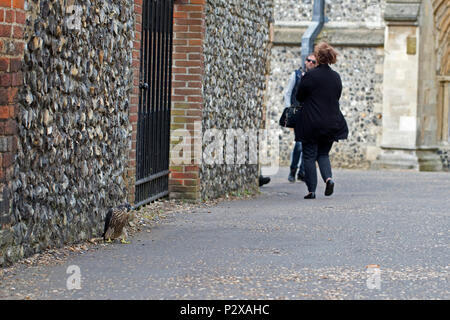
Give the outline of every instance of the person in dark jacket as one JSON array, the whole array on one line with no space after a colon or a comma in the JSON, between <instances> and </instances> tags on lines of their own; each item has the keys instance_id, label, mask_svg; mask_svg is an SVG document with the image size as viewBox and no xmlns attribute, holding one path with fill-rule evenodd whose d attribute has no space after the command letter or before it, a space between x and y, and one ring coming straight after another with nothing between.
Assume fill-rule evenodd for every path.
<instances>
[{"instance_id":1,"label":"person in dark jacket","mask_svg":"<svg viewBox=\"0 0 450 320\"><path fill-rule=\"evenodd\" d=\"M295 176L298 168L299 169L297 179L304 182L305 180L305 174L304 163L302 153L302 143L296 140L294 148L291 155L291 159L290 172L288 178L288 182L295 182ZM295 95L301 82L301 78L302 78L305 72L301 72L301 68L291 73L290 77L284 97L285 107L286 109L292 105L299 105ZM305 61L305 65L306 71L313 69L316 65L316 61L315 57L313 53L308 55Z\"/></svg>"},{"instance_id":2,"label":"person in dark jacket","mask_svg":"<svg viewBox=\"0 0 450 320\"><path fill-rule=\"evenodd\" d=\"M342 88L342 84L341 79L338 73L331 69L330 64L336 63L337 59L337 51L325 42L322 42L316 45L314 52L318 66L305 74L302 79L297 95L297 99L302 105L301 111L297 113L295 132L295 137L296 141L301 141L303 146L303 159L305 163L305 180L309 193L303 198L308 199L314 199L317 185L317 181L316 160L323 180L326 184L325 191L325 195L329 196L333 193L335 184L332 178L332 172L329 157L329 153L332 147L334 141L345 139L348 137L348 127L345 119L340 111L339 100L341 96Z\"/></svg>"}]
</instances>

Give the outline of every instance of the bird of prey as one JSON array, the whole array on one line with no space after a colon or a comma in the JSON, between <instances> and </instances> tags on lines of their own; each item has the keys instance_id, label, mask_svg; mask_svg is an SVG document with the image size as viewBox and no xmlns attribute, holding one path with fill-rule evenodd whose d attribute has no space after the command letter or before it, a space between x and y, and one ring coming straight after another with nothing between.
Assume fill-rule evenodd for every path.
<instances>
[{"instance_id":1,"label":"bird of prey","mask_svg":"<svg viewBox=\"0 0 450 320\"><path fill-rule=\"evenodd\" d=\"M130 204L125 203L109 210L106 216L104 232L102 236L105 241L110 243L111 241L120 237L122 243L126 244L131 243L126 240L128 236L125 227L128 221L129 217L129 213L132 208Z\"/></svg>"}]
</instances>

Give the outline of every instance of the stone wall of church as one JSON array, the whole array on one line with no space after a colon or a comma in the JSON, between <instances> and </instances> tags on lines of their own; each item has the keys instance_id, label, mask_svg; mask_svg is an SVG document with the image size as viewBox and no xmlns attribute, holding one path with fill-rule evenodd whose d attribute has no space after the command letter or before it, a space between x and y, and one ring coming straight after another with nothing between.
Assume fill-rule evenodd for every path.
<instances>
[{"instance_id":1,"label":"stone wall of church","mask_svg":"<svg viewBox=\"0 0 450 320\"><path fill-rule=\"evenodd\" d=\"M206 2L205 15L204 63L203 90L203 117L202 121L203 141L203 160L200 173L201 187L201 195L203 199L217 197L236 190L256 190L259 173L257 159L252 160L251 153L258 150L249 150L252 133L257 133L264 125L264 95L266 88L266 67L269 54L269 28L272 17L273 0L251 0L246 1L236 0L210 0ZM211 153L212 145L221 139L224 145ZM244 147L240 147L235 139L247 137ZM229 129L237 129L235 138L230 133ZM207 133L214 133L214 138Z\"/></svg>"},{"instance_id":2,"label":"stone wall of church","mask_svg":"<svg viewBox=\"0 0 450 320\"><path fill-rule=\"evenodd\" d=\"M129 116L129 94L132 87L131 73L134 21L134 2L127 0L112 0L107 2L99 0L73 0L66 3L59 1L26 1L21 13L27 18L20 37L25 44L21 61L21 85L17 92L15 116L17 137L15 145L14 170L10 180L10 206L2 206L2 215L6 215L7 220L3 219L0 234L0 266L49 248L86 240L101 235L107 210L125 201L127 192L125 180L130 139Z\"/></svg>"},{"instance_id":3,"label":"stone wall of church","mask_svg":"<svg viewBox=\"0 0 450 320\"><path fill-rule=\"evenodd\" d=\"M318 39L327 41L339 51L338 63L331 67L342 75L343 91L340 102L342 111L348 123L349 129L349 138L334 145L330 156L334 166L346 168L368 168L371 160L375 159L379 151L378 143L381 135L382 107L382 92L384 53L383 47L384 35L383 9L385 5L384 0L359 1L343 0L326 1L325 15L328 19ZM274 45L272 49L270 78L268 92L268 126L275 133L278 128L278 120L284 107L283 101L285 89L290 73L300 66L301 37L311 20L313 0L276 0L274 10L274 31L272 39ZM280 136L280 165L290 165L290 154L293 147L294 134L288 129L282 129Z\"/></svg>"}]
</instances>

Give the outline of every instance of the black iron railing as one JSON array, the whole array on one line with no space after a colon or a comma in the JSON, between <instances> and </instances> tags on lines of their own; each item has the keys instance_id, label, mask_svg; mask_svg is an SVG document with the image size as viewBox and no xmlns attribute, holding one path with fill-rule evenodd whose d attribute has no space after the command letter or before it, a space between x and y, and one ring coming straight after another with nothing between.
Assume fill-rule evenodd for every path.
<instances>
[{"instance_id":1,"label":"black iron railing","mask_svg":"<svg viewBox=\"0 0 450 320\"><path fill-rule=\"evenodd\" d=\"M137 130L136 163L136 181L135 208L168 195L170 128L172 53L172 42L173 0L143 0L140 72L140 88Z\"/></svg>"}]
</instances>

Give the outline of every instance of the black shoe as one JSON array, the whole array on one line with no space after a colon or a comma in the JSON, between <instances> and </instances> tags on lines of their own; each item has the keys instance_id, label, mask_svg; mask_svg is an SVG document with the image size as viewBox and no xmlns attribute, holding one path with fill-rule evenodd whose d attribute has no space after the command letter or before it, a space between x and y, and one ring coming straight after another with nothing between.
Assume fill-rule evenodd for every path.
<instances>
[{"instance_id":1,"label":"black shoe","mask_svg":"<svg viewBox=\"0 0 450 320\"><path fill-rule=\"evenodd\" d=\"M330 179L326 183L325 196L329 196L333 194L334 188L334 181Z\"/></svg>"},{"instance_id":2,"label":"black shoe","mask_svg":"<svg viewBox=\"0 0 450 320\"><path fill-rule=\"evenodd\" d=\"M316 198L315 193L316 192L311 192L307 194L304 198L305 199L314 199Z\"/></svg>"},{"instance_id":3,"label":"black shoe","mask_svg":"<svg viewBox=\"0 0 450 320\"><path fill-rule=\"evenodd\" d=\"M296 182L295 181L295 176L297 169L290 169L290 173L288 177L288 181L292 183Z\"/></svg>"},{"instance_id":4,"label":"black shoe","mask_svg":"<svg viewBox=\"0 0 450 320\"><path fill-rule=\"evenodd\" d=\"M268 184L271 180L270 177L259 176L259 185L260 187L264 185L264 184Z\"/></svg>"},{"instance_id":5,"label":"black shoe","mask_svg":"<svg viewBox=\"0 0 450 320\"><path fill-rule=\"evenodd\" d=\"M305 175L304 174L300 174L300 172L297 176L297 180L304 182L305 182Z\"/></svg>"}]
</instances>

